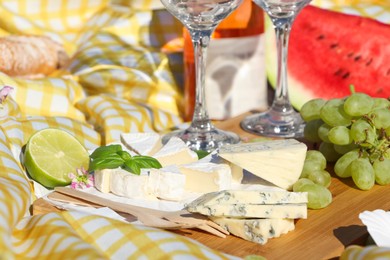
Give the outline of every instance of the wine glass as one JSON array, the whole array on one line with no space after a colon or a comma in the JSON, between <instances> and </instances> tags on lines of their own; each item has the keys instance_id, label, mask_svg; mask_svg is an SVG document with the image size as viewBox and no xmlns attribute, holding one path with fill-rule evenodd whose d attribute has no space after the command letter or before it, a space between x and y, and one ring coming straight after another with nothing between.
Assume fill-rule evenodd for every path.
<instances>
[{"instance_id":1,"label":"wine glass","mask_svg":"<svg viewBox=\"0 0 390 260\"><path fill-rule=\"evenodd\" d=\"M190 33L194 48L196 82L195 99L195 104L192 121L188 129L175 131L167 134L163 136L163 143L167 142L173 135L179 137L193 150L201 150L210 152L224 145L238 143L240 139L236 134L218 129L214 126L210 120L206 106L205 93L205 66L207 55L207 50L211 37L212 33L219 23L241 4L242 0L161 0L162 3L169 12L183 23Z\"/></svg>"},{"instance_id":2,"label":"wine glass","mask_svg":"<svg viewBox=\"0 0 390 260\"><path fill-rule=\"evenodd\" d=\"M242 120L240 124L243 129L249 132L266 136L277 137L296 137L298 138L303 136L304 123L299 113L294 110L289 100L288 92L287 71L288 44L291 27L295 18L298 14L311 0L252 0L268 14L274 26L276 36L277 58L277 77L275 94L273 102L269 110L262 113L251 115Z\"/></svg>"}]
</instances>

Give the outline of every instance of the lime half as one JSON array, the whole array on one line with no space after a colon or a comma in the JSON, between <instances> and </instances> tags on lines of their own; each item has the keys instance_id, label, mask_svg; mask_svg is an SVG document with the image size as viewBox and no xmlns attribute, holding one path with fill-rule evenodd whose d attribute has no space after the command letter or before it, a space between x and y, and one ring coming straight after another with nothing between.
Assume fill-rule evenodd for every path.
<instances>
[{"instance_id":1,"label":"lime half","mask_svg":"<svg viewBox=\"0 0 390 260\"><path fill-rule=\"evenodd\" d=\"M65 131L53 128L48 128L39 131L32 136L27 143L25 153L25 167L32 178L36 181L47 187L52 188L58 186L65 186L70 184L71 180L68 175L71 173L76 174L76 169L83 167L88 170L89 162L89 154L85 147L73 136Z\"/></svg>"}]
</instances>

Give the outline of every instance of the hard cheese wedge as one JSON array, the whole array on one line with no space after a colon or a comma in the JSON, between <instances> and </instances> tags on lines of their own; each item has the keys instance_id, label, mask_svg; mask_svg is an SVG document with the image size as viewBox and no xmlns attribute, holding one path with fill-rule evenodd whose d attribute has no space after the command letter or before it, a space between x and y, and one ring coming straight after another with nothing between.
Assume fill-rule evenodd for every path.
<instances>
[{"instance_id":1,"label":"hard cheese wedge","mask_svg":"<svg viewBox=\"0 0 390 260\"><path fill-rule=\"evenodd\" d=\"M307 218L307 207L306 203L296 204L278 204L272 205L239 203L235 204L219 204L208 206L202 204L190 203L186 207L188 211L205 215L210 216L222 217L245 218L279 218L290 219Z\"/></svg>"},{"instance_id":2,"label":"hard cheese wedge","mask_svg":"<svg viewBox=\"0 0 390 260\"><path fill-rule=\"evenodd\" d=\"M157 159L163 167L170 165L175 165L186 164L194 162L198 160L197 154L188 147L181 139L176 137L172 137L158 152L152 156Z\"/></svg>"},{"instance_id":3,"label":"hard cheese wedge","mask_svg":"<svg viewBox=\"0 0 390 260\"><path fill-rule=\"evenodd\" d=\"M307 148L305 144L293 139L288 139L284 140L276 140L253 143L243 143L220 147L219 156L232 163L250 172L255 175L284 189L291 189L293 184L298 180L302 170L306 154Z\"/></svg>"},{"instance_id":4,"label":"hard cheese wedge","mask_svg":"<svg viewBox=\"0 0 390 260\"><path fill-rule=\"evenodd\" d=\"M211 206L221 204L238 204L242 203L251 204L296 204L307 203L308 197L306 192L289 192L281 190L270 191L260 190L221 190L223 191L208 193L203 195L198 198L195 201L191 202L195 205Z\"/></svg>"},{"instance_id":5,"label":"hard cheese wedge","mask_svg":"<svg viewBox=\"0 0 390 260\"><path fill-rule=\"evenodd\" d=\"M253 242L261 244L265 244L268 240L268 239L278 237L290 231L294 230L295 227L293 219L241 219L218 217L210 217L211 220L227 230L234 235Z\"/></svg>"}]
</instances>

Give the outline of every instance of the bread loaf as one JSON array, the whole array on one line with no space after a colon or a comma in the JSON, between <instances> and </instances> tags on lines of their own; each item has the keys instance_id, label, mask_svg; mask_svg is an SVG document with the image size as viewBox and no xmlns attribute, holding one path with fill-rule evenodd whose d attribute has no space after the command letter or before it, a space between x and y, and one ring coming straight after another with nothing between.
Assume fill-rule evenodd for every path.
<instances>
[{"instance_id":1,"label":"bread loaf","mask_svg":"<svg viewBox=\"0 0 390 260\"><path fill-rule=\"evenodd\" d=\"M5 73L10 76L31 78L42 77L50 74L56 70L64 67L68 64L69 59L62 45L44 36L11 35L11 36L0 37L0 71Z\"/></svg>"}]
</instances>

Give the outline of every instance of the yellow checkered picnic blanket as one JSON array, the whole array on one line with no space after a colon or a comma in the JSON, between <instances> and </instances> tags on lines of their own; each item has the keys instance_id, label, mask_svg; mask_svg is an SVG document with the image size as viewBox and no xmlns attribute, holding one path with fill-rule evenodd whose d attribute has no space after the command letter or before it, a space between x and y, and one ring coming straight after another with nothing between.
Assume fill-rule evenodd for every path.
<instances>
[{"instance_id":1,"label":"yellow checkered picnic blanket","mask_svg":"<svg viewBox=\"0 0 390 260\"><path fill-rule=\"evenodd\" d=\"M228 259L235 258L215 251L187 238L164 231L76 211L30 216L29 208L36 197L35 183L28 178L20 161L23 148L30 136L37 131L49 127L55 127L68 131L78 138L86 148L93 149L100 145L117 141L121 132L162 131L181 123L179 102L181 98L182 67L180 54L172 53L168 54L161 51L162 46L171 40L181 36L182 25L165 11L159 0L0 0L0 36L11 34L29 34L46 35L63 44L72 60L68 71L57 71L49 77L34 80L11 78L0 72L0 86L10 86L14 88L0 112L0 259L136 259ZM338 10L356 12L387 21L390 11L386 0L357 1L349 0L314 0L314 4ZM377 8L371 8L373 2Z\"/></svg>"}]
</instances>

